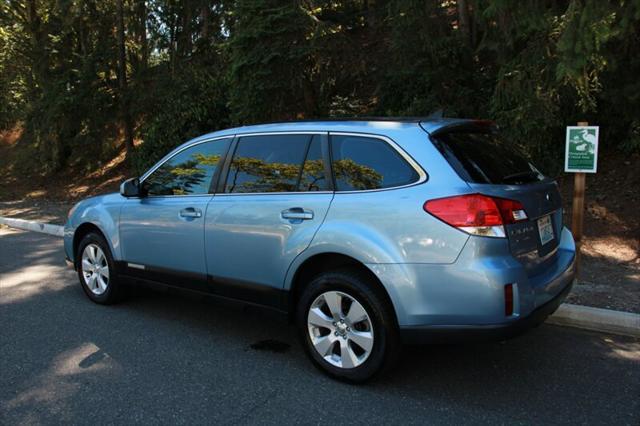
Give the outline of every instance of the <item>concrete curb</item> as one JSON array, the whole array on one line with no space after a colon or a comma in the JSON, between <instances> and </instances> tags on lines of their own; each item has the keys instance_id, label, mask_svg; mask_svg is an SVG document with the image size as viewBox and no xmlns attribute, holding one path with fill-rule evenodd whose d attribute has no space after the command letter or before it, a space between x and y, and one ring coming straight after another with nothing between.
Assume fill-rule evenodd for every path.
<instances>
[{"instance_id":1,"label":"concrete curb","mask_svg":"<svg viewBox=\"0 0 640 426\"><path fill-rule=\"evenodd\" d=\"M555 313L547 319L546 323L609 333L640 337L640 314L636 314L571 304L566 304L561 305ZM64 226L14 218L0 217L0 223L13 228L43 233L59 237L63 237L64 233Z\"/></svg>"},{"instance_id":2,"label":"concrete curb","mask_svg":"<svg viewBox=\"0 0 640 426\"><path fill-rule=\"evenodd\" d=\"M640 337L640 314L624 312L565 303L561 305L555 313L547 319L546 323L564 326L568 326L590 330L609 333Z\"/></svg>"},{"instance_id":3,"label":"concrete curb","mask_svg":"<svg viewBox=\"0 0 640 426\"><path fill-rule=\"evenodd\" d=\"M0 224L3 224L12 228L43 233L58 237L64 237L64 228L63 226L46 223L15 218L0 217Z\"/></svg>"}]
</instances>

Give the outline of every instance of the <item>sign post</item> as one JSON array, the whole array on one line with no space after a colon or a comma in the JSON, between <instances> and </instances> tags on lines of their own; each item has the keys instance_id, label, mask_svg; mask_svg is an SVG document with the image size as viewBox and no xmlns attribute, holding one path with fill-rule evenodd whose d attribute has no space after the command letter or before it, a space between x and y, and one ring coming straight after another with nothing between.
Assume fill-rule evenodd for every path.
<instances>
[{"instance_id":1,"label":"sign post","mask_svg":"<svg viewBox=\"0 0 640 426\"><path fill-rule=\"evenodd\" d=\"M588 122L579 122L577 126L567 126L565 153L565 172L574 173L574 186L572 216L572 231L576 245L576 271L579 272L580 260L580 254L583 225L584 204L586 180L586 173L596 173L597 169L598 142L599 130L599 126L588 126Z\"/></svg>"}]
</instances>

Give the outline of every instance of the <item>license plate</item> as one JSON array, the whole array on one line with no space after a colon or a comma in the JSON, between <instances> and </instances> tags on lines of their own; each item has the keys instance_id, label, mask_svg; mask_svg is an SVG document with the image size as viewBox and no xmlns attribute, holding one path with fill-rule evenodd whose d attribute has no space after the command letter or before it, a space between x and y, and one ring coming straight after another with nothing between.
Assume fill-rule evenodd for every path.
<instances>
[{"instance_id":1,"label":"license plate","mask_svg":"<svg viewBox=\"0 0 640 426\"><path fill-rule=\"evenodd\" d=\"M554 233L552 224L551 220L551 216L548 215L541 218L537 221L540 239L542 246L554 239Z\"/></svg>"}]
</instances>

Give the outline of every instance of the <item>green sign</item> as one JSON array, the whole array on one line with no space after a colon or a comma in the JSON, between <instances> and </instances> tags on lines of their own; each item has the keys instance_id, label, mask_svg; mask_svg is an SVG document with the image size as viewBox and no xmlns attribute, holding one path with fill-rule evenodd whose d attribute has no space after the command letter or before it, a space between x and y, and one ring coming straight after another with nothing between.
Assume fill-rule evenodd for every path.
<instances>
[{"instance_id":1,"label":"green sign","mask_svg":"<svg viewBox=\"0 0 640 426\"><path fill-rule=\"evenodd\" d=\"M568 126L566 136L565 163L565 172L573 172L596 173L597 169L598 140L599 132L599 126Z\"/></svg>"}]
</instances>

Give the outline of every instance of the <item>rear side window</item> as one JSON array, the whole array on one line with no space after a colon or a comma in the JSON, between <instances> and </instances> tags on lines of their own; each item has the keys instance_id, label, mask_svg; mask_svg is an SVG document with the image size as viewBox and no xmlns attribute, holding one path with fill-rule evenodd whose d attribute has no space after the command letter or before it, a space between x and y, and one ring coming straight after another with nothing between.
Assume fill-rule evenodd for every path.
<instances>
[{"instance_id":1,"label":"rear side window","mask_svg":"<svg viewBox=\"0 0 640 426\"><path fill-rule=\"evenodd\" d=\"M369 190L386 188L406 185L417 181L419 176L415 169L392 147L385 141L377 138L345 135L333 135L331 139L331 149L333 161L333 170L337 191Z\"/></svg>"},{"instance_id":2,"label":"rear side window","mask_svg":"<svg viewBox=\"0 0 640 426\"><path fill-rule=\"evenodd\" d=\"M231 162L225 188L226 193L294 192L305 191L317 191L326 189L326 182L320 144L320 138L316 135L266 135L242 137L239 141Z\"/></svg>"},{"instance_id":3,"label":"rear side window","mask_svg":"<svg viewBox=\"0 0 640 426\"><path fill-rule=\"evenodd\" d=\"M231 139L221 139L198 144L190 147L180 152L166 161L145 179L143 186L149 195L160 196L199 195L208 193L214 173L219 165L219 160L228 148Z\"/></svg>"},{"instance_id":4,"label":"rear side window","mask_svg":"<svg viewBox=\"0 0 640 426\"><path fill-rule=\"evenodd\" d=\"M470 132L454 131L432 137L436 146L463 180L473 183L504 184L523 184L541 181L545 177L516 148L505 143L496 132Z\"/></svg>"}]
</instances>

